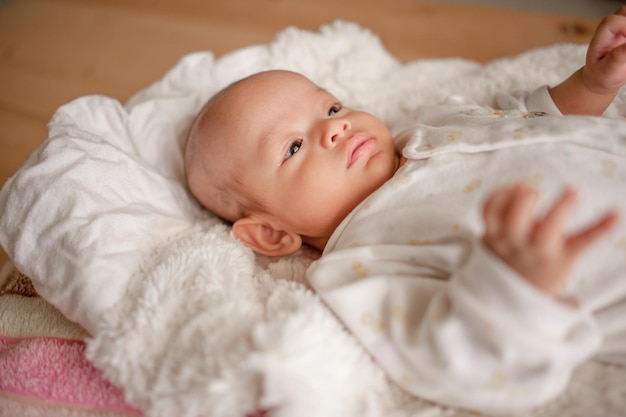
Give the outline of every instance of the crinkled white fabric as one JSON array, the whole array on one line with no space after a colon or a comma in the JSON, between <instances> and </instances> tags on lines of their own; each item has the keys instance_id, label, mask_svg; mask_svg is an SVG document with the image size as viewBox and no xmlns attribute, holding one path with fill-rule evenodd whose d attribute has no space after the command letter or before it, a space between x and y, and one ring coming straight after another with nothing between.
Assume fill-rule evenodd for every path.
<instances>
[{"instance_id":1,"label":"crinkled white fabric","mask_svg":"<svg viewBox=\"0 0 626 417\"><path fill-rule=\"evenodd\" d=\"M60 108L50 124L50 137L0 192L0 242L20 270L30 276L41 294L94 335L88 346L88 355L113 383L123 387L129 400L153 416L238 416L259 408L272 408L274 416L465 416L465 412L441 408L411 397L387 381L380 370L307 287L302 278L310 257L302 255L275 263L253 257L214 216L200 210L183 186L181 144L191 120L207 98L229 83L254 72L272 68L298 70L352 106L366 109L392 124L420 104L436 103L453 94L463 94L490 105L499 91L527 90L563 79L584 62L584 46L560 45L481 65L460 59L419 60L404 65L387 53L377 36L353 24L338 21L313 33L293 28L283 31L270 44L247 47L216 59L209 51L186 55L169 73L122 105L109 97L82 97ZM606 416L623 407L624 389L622 370L589 363L565 396L533 416L558 416L587 406L587 416ZM625 98L621 95L609 113L626 114Z\"/></svg>"}]
</instances>

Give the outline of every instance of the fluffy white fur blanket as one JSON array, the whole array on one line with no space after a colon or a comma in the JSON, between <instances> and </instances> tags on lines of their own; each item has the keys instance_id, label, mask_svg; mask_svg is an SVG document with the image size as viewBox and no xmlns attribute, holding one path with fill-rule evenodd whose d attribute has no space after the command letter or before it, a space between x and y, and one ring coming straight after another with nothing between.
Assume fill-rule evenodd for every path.
<instances>
[{"instance_id":1,"label":"fluffy white fur blanket","mask_svg":"<svg viewBox=\"0 0 626 417\"><path fill-rule=\"evenodd\" d=\"M149 416L244 416L264 408L276 417L403 417L468 416L477 415L469 411L446 408L411 397L389 382L378 367L303 281L304 271L314 255L305 251L283 260L259 258L231 237L229 229L214 217L195 209L180 210L184 222L155 234L135 252L127 246L125 269L109 270L106 262L99 262L95 271L106 272L115 289L103 289L98 300L98 294L82 295L82 308L101 306L104 312L87 316L94 336L88 343L88 357L111 381L124 388L129 402L142 408ZM143 111L159 123L124 123L121 133L134 129L151 135L183 138L190 121L205 100L228 83L256 71L274 68L292 69L306 75L351 106L371 111L391 125L418 104L438 103L451 95L467 95L484 104L492 104L497 91L527 90L564 79L584 62L585 46L558 45L483 64L457 59L420 60L403 65L388 53L374 34L354 24L337 22L314 33L292 28L281 32L272 43L246 48L217 59L207 51L186 56L164 78L135 96L124 107L132 117ZM567 392L550 405L518 416L618 416L626 411L626 369L591 362L579 369ZM147 168L158 165L160 174L182 189L181 143L158 139L141 145ZM614 116L626 114L626 94L621 94L607 114ZM182 199L187 208L194 204L186 193L172 192L167 196ZM41 281L46 271L25 271ZM31 261L26 258L15 263L25 268ZM63 310L63 300L55 303Z\"/></svg>"}]
</instances>

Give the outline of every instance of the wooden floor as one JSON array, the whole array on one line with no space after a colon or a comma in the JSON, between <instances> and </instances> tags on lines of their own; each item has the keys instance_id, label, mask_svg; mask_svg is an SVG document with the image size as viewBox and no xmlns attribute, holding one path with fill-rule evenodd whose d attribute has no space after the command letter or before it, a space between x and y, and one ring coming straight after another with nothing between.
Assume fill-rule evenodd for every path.
<instances>
[{"instance_id":1,"label":"wooden floor","mask_svg":"<svg viewBox=\"0 0 626 417\"><path fill-rule=\"evenodd\" d=\"M78 96L95 93L108 95L123 100L158 78L184 54L199 50L210 50L219 55L243 46L271 41L276 33L288 25L315 30L322 24L338 19L350 20L369 28L379 35L388 49L403 61L424 58L455 56L482 61L513 54L535 47L560 42L587 42L599 20L409 0L225 0L0 0L0 185L21 166L28 156L47 136L46 124L57 107ZM0 252L0 263L7 258Z\"/></svg>"}]
</instances>

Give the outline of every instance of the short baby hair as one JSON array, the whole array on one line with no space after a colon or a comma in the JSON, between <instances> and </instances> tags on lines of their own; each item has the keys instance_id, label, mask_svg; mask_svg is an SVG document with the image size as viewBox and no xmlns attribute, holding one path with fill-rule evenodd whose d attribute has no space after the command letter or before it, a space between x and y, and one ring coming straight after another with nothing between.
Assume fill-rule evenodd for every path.
<instances>
[{"instance_id":1,"label":"short baby hair","mask_svg":"<svg viewBox=\"0 0 626 417\"><path fill-rule=\"evenodd\" d=\"M232 223L255 212L263 211L263 204L254 196L246 190L246 185L242 182L242 168L227 162L233 158L228 154L224 145L229 138L219 134L215 128L221 121L216 116L216 112L223 98L232 88L244 80L240 80L226 87L207 101L193 121L187 137L184 152L185 173L188 186L191 193L205 208L228 222ZM215 162L219 159L221 163L219 167Z\"/></svg>"}]
</instances>

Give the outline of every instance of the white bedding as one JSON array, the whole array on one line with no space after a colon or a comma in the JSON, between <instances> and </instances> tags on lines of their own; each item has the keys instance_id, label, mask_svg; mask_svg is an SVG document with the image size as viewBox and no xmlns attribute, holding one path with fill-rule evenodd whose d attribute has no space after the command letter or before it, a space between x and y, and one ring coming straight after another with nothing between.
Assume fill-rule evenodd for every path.
<instances>
[{"instance_id":1,"label":"white bedding","mask_svg":"<svg viewBox=\"0 0 626 417\"><path fill-rule=\"evenodd\" d=\"M196 205L184 188L181 145L191 119L208 97L231 82L253 72L273 68L292 69L306 75L353 107L364 108L392 124L418 104L436 103L455 93L491 105L498 91L528 90L564 79L584 62L584 45L558 45L483 64L457 59L420 60L403 65L388 53L374 34L351 23L337 22L313 32L287 28L270 44L248 47L217 59L208 51L185 56L164 78L139 93L124 105L106 96L82 97L60 108L51 120L49 138L0 192L0 242L18 268L33 279L37 292L95 336L88 343L88 356L112 382L124 388L129 402L144 409L149 416L243 416L259 409L272 409L272 416L355 416L471 416L471 412L440 407L408 396L390 382L303 281L303 272L313 255L307 252L276 262L255 256L231 237L228 228ZM545 407L522 415L527 416L613 416L626 415L626 369L589 362L578 371L566 394ZM626 92L622 92L608 112L609 116L626 116Z\"/></svg>"}]
</instances>

